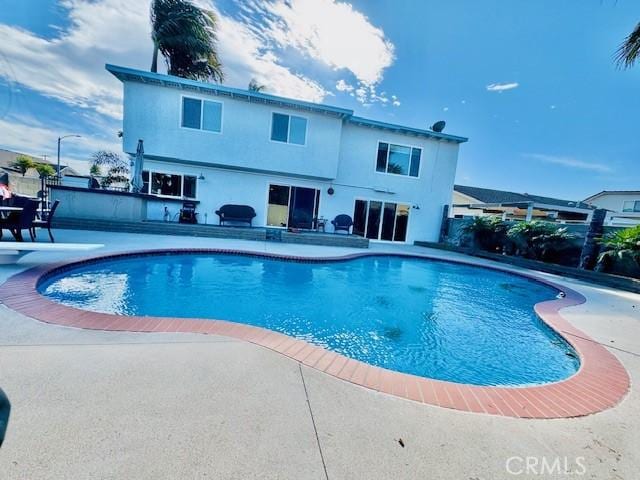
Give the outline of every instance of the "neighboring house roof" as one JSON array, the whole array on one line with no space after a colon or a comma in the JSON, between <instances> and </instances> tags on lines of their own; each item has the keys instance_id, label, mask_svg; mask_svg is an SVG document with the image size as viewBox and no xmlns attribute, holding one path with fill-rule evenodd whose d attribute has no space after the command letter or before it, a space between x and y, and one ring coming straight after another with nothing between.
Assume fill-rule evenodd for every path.
<instances>
[{"instance_id":1,"label":"neighboring house roof","mask_svg":"<svg viewBox=\"0 0 640 480\"><path fill-rule=\"evenodd\" d=\"M560 199L536 195L491 189L470 186L454 185L455 191L472 198L481 203L493 204L506 203L521 203L535 202L533 203L552 205L562 207L592 209L593 207L583 202Z\"/></svg>"},{"instance_id":2,"label":"neighboring house roof","mask_svg":"<svg viewBox=\"0 0 640 480\"><path fill-rule=\"evenodd\" d=\"M421 129L386 123L354 116L354 110L322 104L292 99L264 93L228 87L222 85L192 80L108 64L104 68L122 81L133 81L148 84L152 84L189 91L199 92L236 99L253 103L260 103L273 105L311 112L335 116L353 124L386 130L409 135L420 136L458 143L466 142L468 138Z\"/></svg>"},{"instance_id":3,"label":"neighboring house roof","mask_svg":"<svg viewBox=\"0 0 640 480\"><path fill-rule=\"evenodd\" d=\"M608 191L604 190L591 196L585 199L584 202L590 202L595 199L603 196L610 195L640 195L640 191L636 190L628 190Z\"/></svg>"},{"instance_id":4,"label":"neighboring house roof","mask_svg":"<svg viewBox=\"0 0 640 480\"><path fill-rule=\"evenodd\" d=\"M0 149L0 168L9 171L16 172L20 171L15 167L13 165L19 155L24 155L32 159L33 162L43 164L41 163L46 163L52 166L57 172L57 164L49 160L47 160L30 155L4 149ZM66 165L60 165L60 169L65 176L69 174L78 175L78 172Z\"/></svg>"}]
</instances>

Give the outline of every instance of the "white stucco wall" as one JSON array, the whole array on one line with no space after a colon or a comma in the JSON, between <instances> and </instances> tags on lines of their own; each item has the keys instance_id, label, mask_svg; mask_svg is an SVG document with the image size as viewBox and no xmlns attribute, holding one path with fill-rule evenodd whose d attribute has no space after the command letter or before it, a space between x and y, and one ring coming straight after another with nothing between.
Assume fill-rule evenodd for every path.
<instances>
[{"instance_id":1,"label":"white stucco wall","mask_svg":"<svg viewBox=\"0 0 640 480\"><path fill-rule=\"evenodd\" d=\"M376 200L411 205L407 241L438 239L443 206L450 203L457 162L458 144L355 125L334 116L303 112L214 96L208 98L224 103L222 134L180 128L181 95L205 98L202 94L192 95L178 89L125 82L124 131L123 143L125 152L134 153L139 138L144 140L146 161L144 169L206 177L197 183L199 221L216 224L218 220L214 212L225 203L251 205L256 211L255 226L266 226L268 189L270 183L321 189L319 216L330 220L340 213L353 216L355 199ZM419 178L375 172L378 141L418 147L422 149ZM306 147L270 141L271 117L274 110L308 118ZM165 205L174 219L181 205L160 199L148 204L148 219L163 220ZM330 185L335 191L334 195L327 195Z\"/></svg>"},{"instance_id":2,"label":"white stucco wall","mask_svg":"<svg viewBox=\"0 0 640 480\"><path fill-rule=\"evenodd\" d=\"M616 212L622 212L623 208L623 203L626 201L640 201L640 194L636 193L631 193L619 194L621 193L612 194L607 193L587 202L590 204L599 208L602 208Z\"/></svg>"},{"instance_id":3,"label":"white stucco wall","mask_svg":"<svg viewBox=\"0 0 640 480\"><path fill-rule=\"evenodd\" d=\"M205 95L166 87L129 82L124 86L123 150L134 155L139 139L144 139L145 155L167 157L241 168L324 178L335 178L337 169L342 120L334 116L299 111L212 95ZM222 102L222 132L218 133L181 127L182 96ZM271 120L273 111L307 118L306 145L302 146L271 141Z\"/></svg>"}]
</instances>

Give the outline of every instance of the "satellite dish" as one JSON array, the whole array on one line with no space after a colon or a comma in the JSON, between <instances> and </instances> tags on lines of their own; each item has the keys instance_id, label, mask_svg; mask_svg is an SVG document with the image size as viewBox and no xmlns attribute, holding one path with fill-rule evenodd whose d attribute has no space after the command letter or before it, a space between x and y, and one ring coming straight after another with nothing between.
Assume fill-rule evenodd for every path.
<instances>
[{"instance_id":1,"label":"satellite dish","mask_svg":"<svg viewBox=\"0 0 640 480\"><path fill-rule=\"evenodd\" d=\"M446 122L444 121L437 121L437 122L433 124L431 128L432 130L433 131L439 133L443 131L446 125Z\"/></svg>"}]
</instances>

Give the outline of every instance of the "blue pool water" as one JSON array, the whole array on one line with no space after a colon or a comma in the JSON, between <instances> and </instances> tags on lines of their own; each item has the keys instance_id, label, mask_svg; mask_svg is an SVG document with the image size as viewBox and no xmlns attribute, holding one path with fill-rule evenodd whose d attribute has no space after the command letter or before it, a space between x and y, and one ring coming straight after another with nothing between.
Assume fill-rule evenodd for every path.
<instances>
[{"instance_id":1,"label":"blue pool water","mask_svg":"<svg viewBox=\"0 0 640 480\"><path fill-rule=\"evenodd\" d=\"M564 379L576 371L579 364L573 349L534 314L533 307L538 302L555 298L558 292L549 286L517 276L481 268L423 259L377 256L327 263L303 263L236 255L208 254L175 254L113 259L84 266L50 278L39 287L43 294L64 304L94 311L116 314L208 318L229 320L264 327L302 339L368 363L393 370L431 378L481 385L519 385L545 383Z\"/></svg>"}]
</instances>

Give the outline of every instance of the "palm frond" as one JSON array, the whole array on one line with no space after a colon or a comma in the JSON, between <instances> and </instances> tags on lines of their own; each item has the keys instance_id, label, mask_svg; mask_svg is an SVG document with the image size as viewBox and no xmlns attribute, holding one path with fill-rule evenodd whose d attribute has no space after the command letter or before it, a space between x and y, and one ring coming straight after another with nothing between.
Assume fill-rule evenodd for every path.
<instances>
[{"instance_id":1,"label":"palm frond","mask_svg":"<svg viewBox=\"0 0 640 480\"><path fill-rule=\"evenodd\" d=\"M630 68L640 57L640 23L638 23L633 31L627 36L625 40L618 49L615 55L615 61L619 68Z\"/></svg>"}]
</instances>

